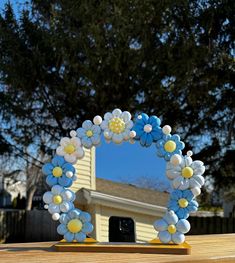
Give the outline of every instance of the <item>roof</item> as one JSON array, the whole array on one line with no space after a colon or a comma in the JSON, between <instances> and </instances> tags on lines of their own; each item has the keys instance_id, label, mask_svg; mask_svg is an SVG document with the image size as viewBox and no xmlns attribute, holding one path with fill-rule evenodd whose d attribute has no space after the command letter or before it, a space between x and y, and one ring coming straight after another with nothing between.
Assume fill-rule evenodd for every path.
<instances>
[{"instance_id":1,"label":"roof","mask_svg":"<svg viewBox=\"0 0 235 263\"><path fill-rule=\"evenodd\" d=\"M105 194L128 199L145 203L161 206L166 206L169 198L169 193L152 190L144 188L140 188L133 185L115 182L109 180L98 178L96 178L96 191Z\"/></svg>"}]
</instances>

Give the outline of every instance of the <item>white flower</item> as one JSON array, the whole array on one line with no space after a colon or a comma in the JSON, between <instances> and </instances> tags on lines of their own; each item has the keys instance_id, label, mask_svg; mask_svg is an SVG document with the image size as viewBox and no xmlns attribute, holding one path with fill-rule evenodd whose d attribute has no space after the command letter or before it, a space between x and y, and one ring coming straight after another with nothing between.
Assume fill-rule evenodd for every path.
<instances>
[{"instance_id":1,"label":"white flower","mask_svg":"<svg viewBox=\"0 0 235 263\"><path fill-rule=\"evenodd\" d=\"M101 124L101 127L104 132L104 136L106 140L111 140L115 143L118 144L122 142L124 140L126 141L130 139L130 131L133 126L133 122L131 120L131 114L127 111L122 112L120 109L114 109L112 113L108 112L104 115L104 119Z\"/></svg>"},{"instance_id":2,"label":"white flower","mask_svg":"<svg viewBox=\"0 0 235 263\"><path fill-rule=\"evenodd\" d=\"M66 161L71 163L74 164L76 163L78 159L82 159L84 156L84 151L81 145L81 140L77 137L73 136L72 138L65 137L60 140L60 145L56 150L57 155L64 156L64 158ZM75 133L74 135L76 135Z\"/></svg>"},{"instance_id":3,"label":"white flower","mask_svg":"<svg viewBox=\"0 0 235 263\"><path fill-rule=\"evenodd\" d=\"M58 185L54 185L51 190L43 194L43 201L48 205L48 209L49 213L53 215L53 214L62 212L64 213L69 211L74 208L73 202L75 199L75 193L68 189L64 189L62 186Z\"/></svg>"},{"instance_id":4,"label":"white flower","mask_svg":"<svg viewBox=\"0 0 235 263\"><path fill-rule=\"evenodd\" d=\"M172 186L174 189L178 189L183 190L190 188L191 189L196 189L201 188L204 183L204 177L201 175L205 172L205 168L204 163L198 160L194 161L193 162L191 157L189 156L183 156L179 161L179 163L173 161L174 159L173 157L172 161L167 163L167 167L166 174L169 179L172 180Z\"/></svg>"}]
</instances>

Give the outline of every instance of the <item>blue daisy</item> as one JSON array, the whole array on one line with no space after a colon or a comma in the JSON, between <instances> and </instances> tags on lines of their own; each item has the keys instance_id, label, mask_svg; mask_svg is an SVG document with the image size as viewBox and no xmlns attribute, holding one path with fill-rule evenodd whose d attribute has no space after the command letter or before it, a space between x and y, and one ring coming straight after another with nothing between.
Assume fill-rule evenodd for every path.
<instances>
[{"instance_id":1,"label":"blue daisy","mask_svg":"<svg viewBox=\"0 0 235 263\"><path fill-rule=\"evenodd\" d=\"M68 212L61 215L59 220L61 224L57 227L57 231L59 234L64 236L64 238L67 242L71 242L75 240L79 242L83 242L86 238L86 235L93 231L93 226L90 222L91 218L90 214L86 212L84 212L78 209L73 209Z\"/></svg>"},{"instance_id":2,"label":"blue daisy","mask_svg":"<svg viewBox=\"0 0 235 263\"><path fill-rule=\"evenodd\" d=\"M152 143L162 138L163 132L162 134L162 130L160 127L161 122L159 118L155 116L150 116L150 118L147 114L143 113L137 117L134 124L133 129L136 133L135 139L140 141L140 144L145 147L149 147Z\"/></svg>"},{"instance_id":3,"label":"blue daisy","mask_svg":"<svg viewBox=\"0 0 235 263\"><path fill-rule=\"evenodd\" d=\"M77 136L81 139L82 145L86 148L90 149L92 146L96 146L101 143L100 142L101 138L100 137L101 133L101 129L100 126L96 125L95 125L89 120L87 120L83 122L82 127L77 129Z\"/></svg>"},{"instance_id":4,"label":"blue daisy","mask_svg":"<svg viewBox=\"0 0 235 263\"><path fill-rule=\"evenodd\" d=\"M189 213L193 211L197 211L198 207L198 203L193 199L195 197L194 196L191 190L177 190L179 189L175 190L171 193L170 200L168 204L168 209L172 210L175 212L179 219L185 219L189 217Z\"/></svg>"},{"instance_id":5,"label":"blue daisy","mask_svg":"<svg viewBox=\"0 0 235 263\"><path fill-rule=\"evenodd\" d=\"M157 141L156 145L157 149L157 154L160 158L161 157L165 158L166 161L169 161L172 155L177 154L182 155L182 150L184 149L185 145L181 140L180 142L180 136L176 134L173 135L169 134L167 135L163 135L161 139Z\"/></svg>"},{"instance_id":6,"label":"blue daisy","mask_svg":"<svg viewBox=\"0 0 235 263\"><path fill-rule=\"evenodd\" d=\"M184 234L188 232L190 229L190 223L185 219L179 219L175 213L173 212L175 211L169 210L171 211L167 211L163 218L158 220L154 222L154 227L158 232L158 236L161 242L164 243L168 243L172 242L176 244L180 244L184 242L185 238Z\"/></svg>"},{"instance_id":7,"label":"blue daisy","mask_svg":"<svg viewBox=\"0 0 235 263\"><path fill-rule=\"evenodd\" d=\"M58 184L64 187L70 187L76 178L75 173L76 171L72 164L65 161L65 159L61 156L55 155L51 162L52 163L46 163L42 168L42 172L46 175L47 175L46 181L49 186L52 186Z\"/></svg>"}]
</instances>

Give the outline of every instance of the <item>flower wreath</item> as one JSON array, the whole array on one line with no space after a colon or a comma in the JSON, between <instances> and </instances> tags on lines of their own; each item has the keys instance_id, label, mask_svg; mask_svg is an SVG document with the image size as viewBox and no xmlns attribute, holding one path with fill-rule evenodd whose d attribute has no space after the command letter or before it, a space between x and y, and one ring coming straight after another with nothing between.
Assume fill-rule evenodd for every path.
<instances>
[{"instance_id":1,"label":"flower wreath","mask_svg":"<svg viewBox=\"0 0 235 263\"><path fill-rule=\"evenodd\" d=\"M204 183L204 179L202 175L206 169L202 161L192 161L192 151L188 151L186 156L181 155L185 145L180 139L180 136L176 134L171 135L171 128L168 124L161 128L161 122L159 118L155 116L149 116L144 113L138 115L133 122L131 119L131 114L127 111L122 112L119 108L105 114L103 119L99 116L94 117L93 122L89 120L84 121L81 128L70 131L70 138L65 137L60 140L60 146L56 149L56 153L51 162L44 165L42 170L46 177L47 184L51 187L51 191L44 193L43 200L46 204L45 207L52 216L52 220L59 220L60 224L56 230L68 242L76 241L82 242L86 239L86 235L93 231L93 227L90 214L74 207L75 193L68 189L76 179L76 171L73 165L80 159L84 158L84 148L88 149L101 143L101 135L103 134L106 141L112 141L117 144L127 141L133 142L138 140L143 147L148 147L155 143L158 156L164 158L167 162L166 175L171 181L171 185L173 189L171 193L167 211L163 218L154 222L154 227L158 232L158 237L162 243L168 243L172 242L176 244L184 243L185 238L184 234L190 230L190 225L187 220L189 213L198 209L198 203L194 198L200 194L200 189Z\"/></svg>"}]
</instances>

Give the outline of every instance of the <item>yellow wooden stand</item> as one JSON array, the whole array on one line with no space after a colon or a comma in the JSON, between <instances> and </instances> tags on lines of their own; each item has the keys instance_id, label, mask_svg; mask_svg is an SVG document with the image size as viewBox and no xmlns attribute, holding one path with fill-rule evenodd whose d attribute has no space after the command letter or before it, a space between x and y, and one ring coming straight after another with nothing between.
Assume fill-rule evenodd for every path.
<instances>
[{"instance_id":1,"label":"yellow wooden stand","mask_svg":"<svg viewBox=\"0 0 235 263\"><path fill-rule=\"evenodd\" d=\"M118 253L134 253L157 254L176 254L187 255L191 253L191 246L185 242L179 245L173 244L162 244L158 239L154 239L147 243L134 243L104 242L99 242L91 238L87 238L84 243L72 242L67 242L63 240L59 242L54 245L55 250L59 252L95 252Z\"/></svg>"}]
</instances>

